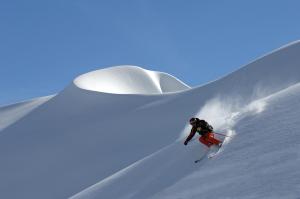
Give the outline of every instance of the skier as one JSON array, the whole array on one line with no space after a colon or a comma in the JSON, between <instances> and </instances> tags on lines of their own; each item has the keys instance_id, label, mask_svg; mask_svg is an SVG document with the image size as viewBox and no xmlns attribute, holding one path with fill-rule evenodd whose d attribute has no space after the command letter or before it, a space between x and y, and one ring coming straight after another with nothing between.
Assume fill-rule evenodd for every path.
<instances>
[{"instance_id":1,"label":"skier","mask_svg":"<svg viewBox=\"0 0 300 199\"><path fill-rule=\"evenodd\" d=\"M201 136L199 139L199 141L208 147L213 146L211 145L216 145L220 147L221 147L222 143L221 141L215 138L214 139L213 127L206 122L205 120L201 120L198 118L191 118L190 121L190 125L191 123L192 127L191 131L189 135L186 139L184 143L184 145L187 145L190 140L192 139L196 132L198 132Z\"/></svg>"}]
</instances>

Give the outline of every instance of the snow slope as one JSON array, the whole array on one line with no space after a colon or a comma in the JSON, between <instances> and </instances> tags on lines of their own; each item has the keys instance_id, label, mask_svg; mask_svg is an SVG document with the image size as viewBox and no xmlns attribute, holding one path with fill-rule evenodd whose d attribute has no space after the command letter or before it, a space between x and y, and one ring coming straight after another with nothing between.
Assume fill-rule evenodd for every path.
<instances>
[{"instance_id":1,"label":"snow slope","mask_svg":"<svg viewBox=\"0 0 300 199\"><path fill-rule=\"evenodd\" d=\"M33 110L47 101L54 96L45 96L47 97L43 97L31 100L18 103L1 107L0 108L0 131L12 124L14 123L21 118L25 116Z\"/></svg>"},{"instance_id":2,"label":"snow slope","mask_svg":"<svg viewBox=\"0 0 300 199\"><path fill-rule=\"evenodd\" d=\"M219 156L211 161L207 161L195 170L166 189L161 191L150 197L163 199L176 198L238 198L300 198L300 137L299 126L300 106L299 102L300 96L300 82L298 84L259 101L266 104L265 110L259 113L255 113L247 114L237 122L235 128L237 135L234 139ZM138 193L140 197L143 194Z\"/></svg>"},{"instance_id":3,"label":"snow slope","mask_svg":"<svg viewBox=\"0 0 300 199\"><path fill-rule=\"evenodd\" d=\"M148 71L138 67L128 66L115 67L88 73L77 78L64 90L1 131L0 146L0 155L1 159L0 198L137 198L213 198L229 198L297 198L300 194L299 152L300 142L298 127L300 87L300 42L294 42L267 55L218 80L203 86L191 89L186 85L168 74ZM215 126L217 132L230 133L234 136L219 155L213 159L203 159L199 164L194 164L194 160L206 154L206 149L195 141L186 146L181 143L189 129L185 121L195 115L206 119Z\"/></svg>"}]
</instances>

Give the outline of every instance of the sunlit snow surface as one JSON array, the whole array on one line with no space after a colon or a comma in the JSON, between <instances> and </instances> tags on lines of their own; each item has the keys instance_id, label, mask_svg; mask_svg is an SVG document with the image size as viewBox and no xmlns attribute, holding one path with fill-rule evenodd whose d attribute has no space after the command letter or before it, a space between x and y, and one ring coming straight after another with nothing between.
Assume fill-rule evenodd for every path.
<instances>
[{"instance_id":1,"label":"sunlit snow surface","mask_svg":"<svg viewBox=\"0 0 300 199\"><path fill-rule=\"evenodd\" d=\"M14 116L15 112L6 107L0 108L0 116L13 118L6 121L2 119L2 127L0 141L0 155L1 159L0 170L0 198L67 198L142 199L151 198L156 199L225 198L299 198L300 194L300 135L299 131L300 105L300 42L294 42L267 55L218 80L197 88L190 88L177 79L165 73L155 72L132 66L120 66L92 72L80 76L60 93L53 97L22 110ZM198 136L186 146L182 144L190 129L187 122L192 115L205 119L215 127L215 131L233 137L226 140L219 154L211 159L206 158L207 149L197 141ZM195 164L194 160L202 158L201 162Z\"/></svg>"},{"instance_id":2,"label":"sunlit snow surface","mask_svg":"<svg viewBox=\"0 0 300 199\"><path fill-rule=\"evenodd\" d=\"M85 74L80 76L74 80L75 85L83 89L100 92L120 94L158 94L174 92L185 90L189 89L190 87L174 77L168 74L160 72L146 70L139 67L133 66L124 65L124 66L113 67L95 71Z\"/></svg>"}]
</instances>

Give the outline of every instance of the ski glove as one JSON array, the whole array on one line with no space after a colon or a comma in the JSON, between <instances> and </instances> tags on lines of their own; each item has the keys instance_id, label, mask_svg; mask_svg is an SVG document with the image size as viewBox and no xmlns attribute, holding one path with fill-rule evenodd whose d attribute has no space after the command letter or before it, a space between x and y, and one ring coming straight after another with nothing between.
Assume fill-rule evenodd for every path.
<instances>
[{"instance_id":1,"label":"ski glove","mask_svg":"<svg viewBox=\"0 0 300 199\"><path fill-rule=\"evenodd\" d=\"M186 141L185 140L184 145L187 145L189 143Z\"/></svg>"}]
</instances>

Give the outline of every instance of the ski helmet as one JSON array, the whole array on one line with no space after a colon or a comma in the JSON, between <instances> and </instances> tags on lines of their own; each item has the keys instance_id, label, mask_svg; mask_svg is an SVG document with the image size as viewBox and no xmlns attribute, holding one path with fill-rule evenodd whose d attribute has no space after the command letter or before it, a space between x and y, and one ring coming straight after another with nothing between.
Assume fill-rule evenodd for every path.
<instances>
[{"instance_id":1,"label":"ski helmet","mask_svg":"<svg viewBox=\"0 0 300 199\"><path fill-rule=\"evenodd\" d=\"M191 118L189 122L190 122L191 125L195 125L199 119L197 118Z\"/></svg>"}]
</instances>

